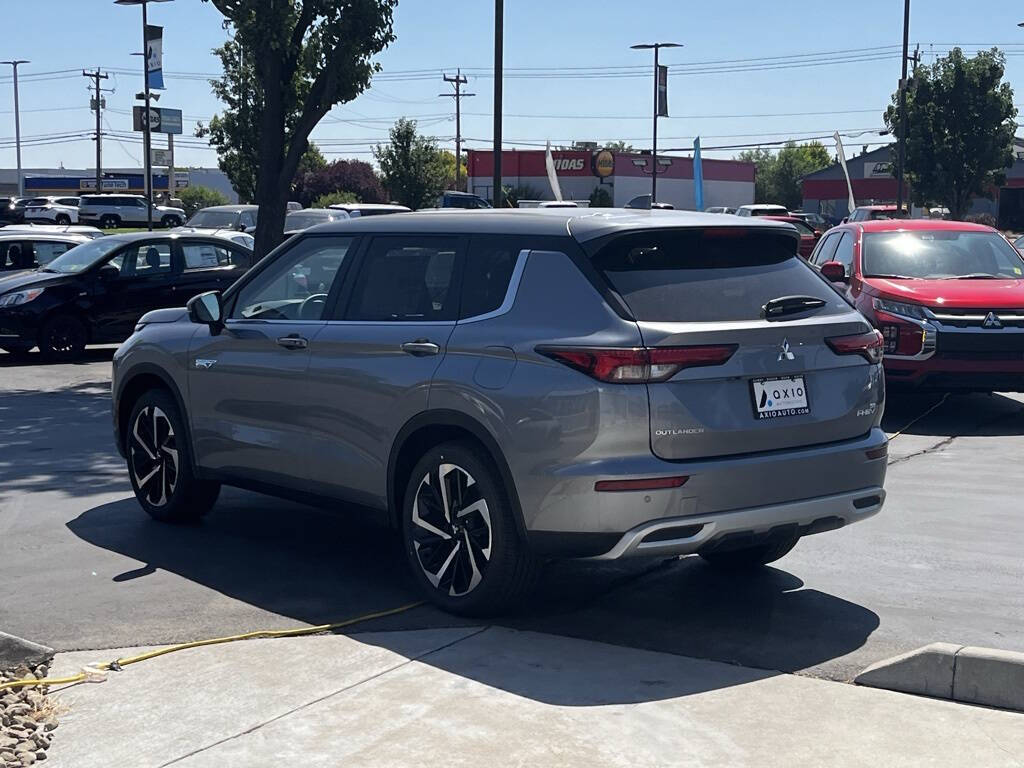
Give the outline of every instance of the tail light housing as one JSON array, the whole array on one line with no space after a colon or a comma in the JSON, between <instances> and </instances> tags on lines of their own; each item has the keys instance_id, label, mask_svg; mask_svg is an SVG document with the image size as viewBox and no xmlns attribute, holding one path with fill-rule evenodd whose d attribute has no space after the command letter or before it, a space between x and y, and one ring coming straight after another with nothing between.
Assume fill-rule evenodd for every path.
<instances>
[{"instance_id":1,"label":"tail light housing","mask_svg":"<svg viewBox=\"0 0 1024 768\"><path fill-rule=\"evenodd\" d=\"M859 355L872 364L881 363L886 340L878 330L872 329L871 331L859 334L826 338L826 344L838 355Z\"/></svg>"},{"instance_id":2,"label":"tail light housing","mask_svg":"<svg viewBox=\"0 0 1024 768\"><path fill-rule=\"evenodd\" d=\"M641 347L625 348L603 347L557 347L543 346L535 348L538 353L580 371L597 380L610 383L654 383L666 381L682 370L688 368L720 365L728 361L739 346L735 344L670 347Z\"/></svg>"},{"instance_id":3,"label":"tail light housing","mask_svg":"<svg viewBox=\"0 0 1024 768\"><path fill-rule=\"evenodd\" d=\"M921 325L877 309L874 314L876 322L881 331L884 338L884 349L886 353L904 356L911 356L918 355L923 349L926 333Z\"/></svg>"}]
</instances>

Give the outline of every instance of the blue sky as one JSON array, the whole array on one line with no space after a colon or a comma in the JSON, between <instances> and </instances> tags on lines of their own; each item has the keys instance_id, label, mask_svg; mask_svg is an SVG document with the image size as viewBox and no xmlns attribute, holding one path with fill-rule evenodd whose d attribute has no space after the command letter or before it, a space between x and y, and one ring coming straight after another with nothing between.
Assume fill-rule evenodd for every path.
<instances>
[{"instance_id":1,"label":"blue sky","mask_svg":"<svg viewBox=\"0 0 1024 768\"><path fill-rule=\"evenodd\" d=\"M626 139L638 147L649 146L651 89L650 70L615 69L610 77L606 68L650 67L650 52L629 50L631 44L655 38L686 44L682 49L663 52L662 62L670 65L670 118L661 120L659 147L688 147L697 133L706 148L844 132L870 132L843 140L849 155L879 138L881 114L898 79L903 4L898 0L864 0L858 3L716 2L573 0L506 0L505 65L509 75L505 81L505 146ZM64 141L61 136L90 130L94 124L81 67L111 70L105 128L130 133L132 96L141 86L140 57L130 55L141 48L140 11L105 0L1 0L0 59L31 59L21 70L22 135L53 143L22 147L24 167L91 167L95 152L91 140ZM370 146L385 139L390 122L403 115L420 119L421 129L448 144L454 135L453 100L436 96L450 88L440 77L460 66L471 72L462 123L468 147L486 147L491 138L493 4L488 0L401 0L395 16L397 41L377 58L384 70L371 89L349 104L336 107L313 134L328 156L370 158ZM150 22L165 26L164 65L168 87L159 105L184 109L186 136L219 108L203 74L219 72L219 62L210 51L226 38L218 11L202 0L179 0L151 5ZM1018 0L985 0L984 7L961 0L913 0L910 44L920 43L926 62L957 43L969 51L999 43L1008 53L1007 79L1021 91L1017 105L1024 107L1024 7ZM13 167L13 98L9 66L0 68L0 167ZM141 144L107 138L103 144L106 167L138 165ZM177 165L215 166L216 154L192 141L179 143ZM731 157L737 150L722 150L710 156Z\"/></svg>"}]
</instances>

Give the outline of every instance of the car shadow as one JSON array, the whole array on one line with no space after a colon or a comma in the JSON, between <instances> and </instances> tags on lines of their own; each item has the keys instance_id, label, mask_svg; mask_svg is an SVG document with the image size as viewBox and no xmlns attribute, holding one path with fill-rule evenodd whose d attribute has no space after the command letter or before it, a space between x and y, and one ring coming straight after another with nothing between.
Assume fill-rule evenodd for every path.
<instances>
[{"instance_id":1,"label":"car shadow","mask_svg":"<svg viewBox=\"0 0 1024 768\"><path fill-rule=\"evenodd\" d=\"M38 350L20 354L13 354L0 350L0 367L54 366L63 365L78 366L91 363L102 362L110 362L117 348L116 346L98 346L96 347L87 347L78 358L71 360L53 360L45 358Z\"/></svg>"},{"instance_id":2,"label":"car shadow","mask_svg":"<svg viewBox=\"0 0 1024 768\"><path fill-rule=\"evenodd\" d=\"M621 563L563 562L548 565L535 594L518 613L484 622L451 616L426 605L342 630L368 643L400 652L403 642L397 630L499 625L505 629L559 635L611 644L572 650L567 643L541 639L508 647L483 664L474 642L461 651L430 653L419 661L542 702L573 706L658 700L758 680L777 672L811 668L859 649L880 623L876 614L861 606L817 590L803 589L800 579L778 568L765 568L744 579L725 576L694 558L657 563L638 561ZM321 510L229 489L208 517L196 525L163 525L147 519L132 498L105 504L86 511L67 524L71 532L84 541L144 564L113 577L106 588L113 603L129 599L132 581L159 569L169 571L220 594L282 616L278 627L292 626L292 620L317 625L420 600L395 533L366 518ZM658 673L659 657L626 652L613 646L664 652L742 665L709 676L684 658ZM132 607L146 613L149 626L160 605ZM617 660L629 658L625 673Z\"/></svg>"},{"instance_id":3,"label":"car shadow","mask_svg":"<svg viewBox=\"0 0 1024 768\"><path fill-rule=\"evenodd\" d=\"M967 393L963 394L923 393L918 394L891 392L887 396L886 410L881 427L889 434L899 433L922 436L946 437L963 436L1024 436L1024 400L1001 394Z\"/></svg>"},{"instance_id":4,"label":"car shadow","mask_svg":"<svg viewBox=\"0 0 1024 768\"><path fill-rule=\"evenodd\" d=\"M109 379L78 383L52 390L10 390L0 393L0 502L16 494L58 490L70 495L90 495L104 491L125 489L128 485L124 464L115 447L111 430ZM69 482L72 476L79 476L81 482Z\"/></svg>"}]
</instances>

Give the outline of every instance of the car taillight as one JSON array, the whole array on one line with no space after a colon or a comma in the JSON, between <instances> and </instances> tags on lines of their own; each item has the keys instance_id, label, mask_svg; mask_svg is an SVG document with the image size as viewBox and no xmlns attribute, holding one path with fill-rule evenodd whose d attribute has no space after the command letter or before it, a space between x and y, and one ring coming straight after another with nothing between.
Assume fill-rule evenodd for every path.
<instances>
[{"instance_id":1,"label":"car taillight","mask_svg":"<svg viewBox=\"0 0 1024 768\"><path fill-rule=\"evenodd\" d=\"M919 354L923 348L925 336L925 330L918 324L912 323L901 317L875 309L875 316L876 322L884 338L884 349L885 353L911 356Z\"/></svg>"},{"instance_id":2,"label":"car taillight","mask_svg":"<svg viewBox=\"0 0 1024 768\"><path fill-rule=\"evenodd\" d=\"M613 383L645 383L666 381L685 368L719 365L729 360L736 350L738 344L672 347L601 348L589 347L537 347L538 353L571 367L601 381Z\"/></svg>"},{"instance_id":3,"label":"car taillight","mask_svg":"<svg viewBox=\"0 0 1024 768\"><path fill-rule=\"evenodd\" d=\"M882 334L877 330L873 329L869 332L845 336L827 338L826 343L837 355L860 355L870 363L878 363L882 360L885 341Z\"/></svg>"}]
</instances>

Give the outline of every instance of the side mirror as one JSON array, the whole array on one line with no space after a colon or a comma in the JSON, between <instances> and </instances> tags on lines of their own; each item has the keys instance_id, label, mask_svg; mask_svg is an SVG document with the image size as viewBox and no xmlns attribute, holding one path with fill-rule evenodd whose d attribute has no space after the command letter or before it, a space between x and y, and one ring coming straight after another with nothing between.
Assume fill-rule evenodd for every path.
<instances>
[{"instance_id":1,"label":"side mirror","mask_svg":"<svg viewBox=\"0 0 1024 768\"><path fill-rule=\"evenodd\" d=\"M196 295L187 302L188 315L191 322L213 326L219 326L222 321L222 308L220 291L212 291Z\"/></svg>"},{"instance_id":2,"label":"side mirror","mask_svg":"<svg viewBox=\"0 0 1024 768\"><path fill-rule=\"evenodd\" d=\"M849 277L843 264L835 261L831 261L823 264L820 269L822 275L828 280L833 283L845 283L849 281Z\"/></svg>"},{"instance_id":3,"label":"side mirror","mask_svg":"<svg viewBox=\"0 0 1024 768\"><path fill-rule=\"evenodd\" d=\"M120 274L120 270L115 265L108 264L101 267L98 273L100 279L106 281L118 278Z\"/></svg>"}]
</instances>

